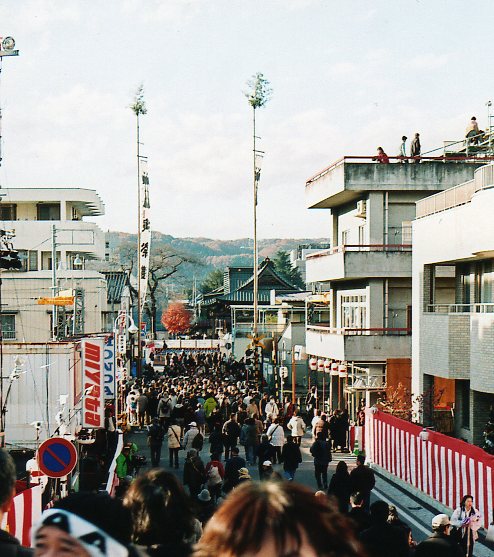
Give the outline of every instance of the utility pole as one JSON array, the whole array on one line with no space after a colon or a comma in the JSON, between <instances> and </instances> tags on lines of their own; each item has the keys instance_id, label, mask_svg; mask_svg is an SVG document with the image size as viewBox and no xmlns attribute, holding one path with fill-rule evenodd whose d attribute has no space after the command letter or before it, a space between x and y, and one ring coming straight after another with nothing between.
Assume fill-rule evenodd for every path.
<instances>
[{"instance_id":1,"label":"utility pole","mask_svg":"<svg viewBox=\"0 0 494 557\"><path fill-rule=\"evenodd\" d=\"M253 249L253 255L254 259L253 266L253 319L252 342L254 350L254 377L259 386L261 385L258 346L259 339L258 336L258 255L257 232L257 203L258 185L260 180L261 164L264 152L256 149L256 109L264 106L270 100L272 93L269 81L265 79L262 73L256 73L248 83L249 91L245 94L253 110L253 240L254 244Z\"/></svg>"},{"instance_id":2,"label":"utility pole","mask_svg":"<svg viewBox=\"0 0 494 557\"><path fill-rule=\"evenodd\" d=\"M0 38L1 42L0 47L0 75L2 70L3 57L18 56L20 51L15 50L15 40L9 36L2 39ZM2 150L2 114L1 101L0 104L0 165L1 167L3 155Z\"/></svg>"}]
</instances>

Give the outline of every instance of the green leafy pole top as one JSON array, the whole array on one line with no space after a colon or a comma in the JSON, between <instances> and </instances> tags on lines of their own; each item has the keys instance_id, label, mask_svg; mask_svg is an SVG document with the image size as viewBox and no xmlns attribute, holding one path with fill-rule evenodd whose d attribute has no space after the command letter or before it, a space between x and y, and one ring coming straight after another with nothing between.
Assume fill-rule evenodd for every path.
<instances>
[{"instance_id":1,"label":"green leafy pole top","mask_svg":"<svg viewBox=\"0 0 494 557\"><path fill-rule=\"evenodd\" d=\"M262 73L258 72L246 83L250 91L244 93L253 109L262 108L271 98L272 94L272 89L269 82Z\"/></svg>"},{"instance_id":2,"label":"green leafy pole top","mask_svg":"<svg viewBox=\"0 0 494 557\"><path fill-rule=\"evenodd\" d=\"M130 105L130 107L137 116L146 114L147 110L144 99L144 87L142 83L138 88L135 95L133 104Z\"/></svg>"}]
</instances>

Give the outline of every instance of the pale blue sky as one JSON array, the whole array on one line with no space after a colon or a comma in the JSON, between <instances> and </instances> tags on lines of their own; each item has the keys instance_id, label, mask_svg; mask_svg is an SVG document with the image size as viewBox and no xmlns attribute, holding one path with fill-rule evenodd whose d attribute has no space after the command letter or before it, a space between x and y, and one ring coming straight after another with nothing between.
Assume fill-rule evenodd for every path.
<instances>
[{"instance_id":1,"label":"pale blue sky","mask_svg":"<svg viewBox=\"0 0 494 557\"><path fill-rule=\"evenodd\" d=\"M106 204L106 216L97 219L101 227L133 232L136 218L134 119L128 107L138 83L144 82L148 109L142 128L151 181L153 229L177 236L239 237L251 235L251 112L242 92L250 75L261 70L272 83L274 98L258 116L261 146L266 152L259 197L259 231L261 237L325 237L330 223L325 212L305 209L304 180L344 154L373 154L379 144L391 155L396 154L401 136L420 131L424 150L440 146L445 139L460 139L471 115L476 114L482 127L485 123L485 102L494 96L491 42L494 2L483 0L470 4L456 0L378 0L374 1L290 0L104 0L0 0L0 36L14 35L21 56L4 61L1 83L3 109L4 163L0 176L2 187L41 186L77 186L97 189Z\"/></svg>"}]
</instances>

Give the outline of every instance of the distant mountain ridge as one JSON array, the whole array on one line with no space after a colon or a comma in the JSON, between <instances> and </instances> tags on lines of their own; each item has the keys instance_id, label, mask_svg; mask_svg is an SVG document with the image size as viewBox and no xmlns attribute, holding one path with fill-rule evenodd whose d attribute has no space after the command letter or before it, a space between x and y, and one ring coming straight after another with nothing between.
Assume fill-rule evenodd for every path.
<instances>
[{"instance_id":1,"label":"distant mountain ridge","mask_svg":"<svg viewBox=\"0 0 494 557\"><path fill-rule=\"evenodd\" d=\"M179 238L153 231L152 240L153 247L168 246L175 251L195 257L203 265L199 267L195 266L194 274L199 280L214 269L238 265L252 265L253 240L249 238L242 238L234 240L223 240L200 237ZM328 238L303 238L297 239L262 239L258 241L258 246L260 258L273 257L279 250L290 251L304 244L319 244L328 242ZM119 245L129 242L136 242L136 235L127 233L110 231L108 237L112 250L118 249Z\"/></svg>"}]
</instances>

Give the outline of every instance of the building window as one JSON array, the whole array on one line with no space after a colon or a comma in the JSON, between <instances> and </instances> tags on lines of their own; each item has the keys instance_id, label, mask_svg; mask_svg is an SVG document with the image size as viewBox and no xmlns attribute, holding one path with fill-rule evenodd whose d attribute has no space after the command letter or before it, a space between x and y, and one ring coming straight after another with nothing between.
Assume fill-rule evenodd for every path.
<instances>
[{"instance_id":1,"label":"building window","mask_svg":"<svg viewBox=\"0 0 494 557\"><path fill-rule=\"evenodd\" d=\"M345 230L343 231L342 232L341 245L347 245L348 243L349 238L350 230Z\"/></svg>"},{"instance_id":2,"label":"building window","mask_svg":"<svg viewBox=\"0 0 494 557\"><path fill-rule=\"evenodd\" d=\"M350 296L341 296L341 327L346 328L359 329L366 328L366 295L352 295Z\"/></svg>"},{"instance_id":3,"label":"building window","mask_svg":"<svg viewBox=\"0 0 494 557\"><path fill-rule=\"evenodd\" d=\"M359 245L365 245L365 225L361 225L358 229L359 239Z\"/></svg>"},{"instance_id":4,"label":"building window","mask_svg":"<svg viewBox=\"0 0 494 557\"><path fill-rule=\"evenodd\" d=\"M60 214L61 216L60 207L60 203L44 203L37 205L37 220L42 221L56 221L60 220Z\"/></svg>"},{"instance_id":5,"label":"building window","mask_svg":"<svg viewBox=\"0 0 494 557\"><path fill-rule=\"evenodd\" d=\"M1 327L2 335L4 340L16 340L15 321L15 314L1 314Z\"/></svg>"},{"instance_id":6,"label":"building window","mask_svg":"<svg viewBox=\"0 0 494 557\"><path fill-rule=\"evenodd\" d=\"M0 221L13 221L17 220L17 205L15 204L4 203L0 203Z\"/></svg>"},{"instance_id":7,"label":"building window","mask_svg":"<svg viewBox=\"0 0 494 557\"><path fill-rule=\"evenodd\" d=\"M33 250L30 250L28 254L28 265L29 271L37 271L38 269L38 252Z\"/></svg>"}]
</instances>

